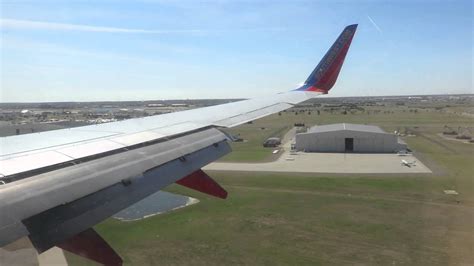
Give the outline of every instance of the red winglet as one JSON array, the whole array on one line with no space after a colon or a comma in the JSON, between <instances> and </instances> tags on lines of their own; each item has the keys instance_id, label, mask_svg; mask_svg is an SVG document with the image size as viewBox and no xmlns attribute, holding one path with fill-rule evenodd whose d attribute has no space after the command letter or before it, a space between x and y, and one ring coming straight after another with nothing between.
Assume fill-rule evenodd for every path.
<instances>
[{"instance_id":1,"label":"red winglet","mask_svg":"<svg viewBox=\"0 0 474 266\"><path fill-rule=\"evenodd\" d=\"M302 86L297 89L299 91L311 91L326 94L334 85L340 72L343 63L357 28L357 23L346 27L339 36L320 62L309 76Z\"/></svg>"},{"instance_id":2,"label":"red winglet","mask_svg":"<svg viewBox=\"0 0 474 266\"><path fill-rule=\"evenodd\" d=\"M75 254L89 259L104 265L117 266L121 266L123 262L119 255L115 252L103 238L102 238L94 229L90 228L70 238L62 243L57 245L60 248L66 250Z\"/></svg>"},{"instance_id":3,"label":"red winglet","mask_svg":"<svg viewBox=\"0 0 474 266\"><path fill-rule=\"evenodd\" d=\"M224 199L227 198L228 193L216 182L204 172L200 169L181 179L175 182L176 183L201 192L217 197Z\"/></svg>"}]
</instances>

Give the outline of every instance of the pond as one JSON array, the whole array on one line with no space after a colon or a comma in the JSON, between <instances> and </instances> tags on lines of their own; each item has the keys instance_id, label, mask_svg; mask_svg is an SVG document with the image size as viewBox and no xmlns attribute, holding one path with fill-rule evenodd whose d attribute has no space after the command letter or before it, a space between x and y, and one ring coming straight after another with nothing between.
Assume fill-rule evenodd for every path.
<instances>
[{"instance_id":1,"label":"pond","mask_svg":"<svg viewBox=\"0 0 474 266\"><path fill-rule=\"evenodd\" d=\"M121 211L113 216L113 218L123 221L132 221L144 219L149 217L194 204L200 202L197 199L181 195L171 193L163 191L160 191Z\"/></svg>"}]
</instances>

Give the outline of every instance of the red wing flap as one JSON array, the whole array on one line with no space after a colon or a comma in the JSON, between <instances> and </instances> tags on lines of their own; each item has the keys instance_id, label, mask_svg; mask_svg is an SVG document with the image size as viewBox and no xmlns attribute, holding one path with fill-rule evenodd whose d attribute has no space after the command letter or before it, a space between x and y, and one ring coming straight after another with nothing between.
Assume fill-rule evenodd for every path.
<instances>
[{"instance_id":1,"label":"red wing flap","mask_svg":"<svg viewBox=\"0 0 474 266\"><path fill-rule=\"evenodd\" d=\"M227 198L228 193L216 182L203 171L200 169L181 179L175 182L178 184L207 194L224 199Z\"/></svg>"},{"instance_id":2,"label":"red wing flap","mask_svg":"<svg viewBox=\"0 0 474 266\"><path fill-rule=\"evenodd\" d=\"M102 238L94 229L90 228L70 238L62 243L57 245L60 248L68 251L75 254L89 259L104 265L119 265L121 266L123 262L119 255L115 252L103 238Z\"/></svg>"}]
</instances>

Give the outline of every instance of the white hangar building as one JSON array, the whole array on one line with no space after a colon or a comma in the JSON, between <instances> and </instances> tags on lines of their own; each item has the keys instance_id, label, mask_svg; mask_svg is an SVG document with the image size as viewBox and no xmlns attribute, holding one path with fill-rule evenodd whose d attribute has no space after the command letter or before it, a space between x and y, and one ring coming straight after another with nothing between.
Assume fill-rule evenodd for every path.
<instances>
[{"instance_id":1,"label":"white hangar building","mask_svg":"<svg viewBox=\"0 0 474 266\"><path fill-rule=\"evenodd\" d=\"M391 153L407 149L406 144L399 139L397 135L388 133L376 126L368 125L352 124L342 123L340 124L335 124L316 126L312 127L305 133L296 134L296 138L295 149L299 151L312 152L345 152L368 153Z\"/></svg>"}]
</instances>

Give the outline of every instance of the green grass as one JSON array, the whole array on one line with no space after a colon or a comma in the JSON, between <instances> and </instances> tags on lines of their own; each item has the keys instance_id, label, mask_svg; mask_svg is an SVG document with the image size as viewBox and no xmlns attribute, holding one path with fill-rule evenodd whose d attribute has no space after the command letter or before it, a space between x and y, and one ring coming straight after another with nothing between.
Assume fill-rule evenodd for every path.
<instances>
[{"instance_id":1,"label":"green grass","mask_svg":"<svg viewBox=\"0 0 474 266\"><path fill-rule=\"evenodd\" d=\"M279 192L230 188L231 197L225 201L200 197L203 202L188 208L135 223L122 223L110 220L98 226L97 230L111 243L130 265L175 264L219 265L226 264L312 264L352 262L363 262L369 259L376 263L387 264L394 260L399 263L414 263L422 258L422 252L415 252L414 257L398 256L378 256L386 251L404 254L412 250L419 250L418 243L420 236L416 229L422 223L415 214L421 207L383 201L334 196ZM430 256L443 265L446 261L447 254L430 252ZM406 217L400 225L399 214L402 210ZM414 234L405 234L408 230Z\"/></svg>"},{"instance_id":2,"label":"green grass","mask_svg":"<svg viewBox=\"0 0 474 266\"><path fill-rule=\"evenodd\" d=\"M282 138L287 131L291 128L288 124L279 124L277 123L273 125L262 124L256 121L255 123L242 125L236 129L230 129L228 130L231 134L240 135L246 142L239 142L231 143L231 145L233 152L220 159L223 161L252 162L259 162L267 160L272 154L273 149L263 147L263 142L270 137L278 137Z\"/></svg>"},{"instance_id":3,"label":"green grass","mask_svg":"<svg viewBox=\"0 0 474 266\"><path fill-rule=\"evenodd\" d=\"M411 114L401 112L396 115L375 115L369 119L382 127L416 126L424 136L406 137L408 144L435 173L430 175L378 175L278 174L260 173L209 172L230 193L227 201L214 198L174 185L166 190L199 198L201 202L192 206L140 221L127 223L109 219L94 228L115 248L124 259L126 265L226 265L230 264L247 265L335 265L348 264L377 265L434 265L473 264L473 228L474 188L472 180L474 153L474 146L443 139L437 135L445 124L473 126L474 120L456 116L428 113ZM259 120L250 125L245 125L233 130L249 138L249 142L235 144L236 151L235 160L265 160L265 149L253 146L271 134L295 122L306 122L318 120L310 116L284 114ZM367 118L356 115L335 115L326 114L317 118L320 123L339 122L360 122ZM68 253L67 258L70 265L90 265L89 261ZM461 193L457 196L445 195L443 189L454 189ZM416 123L416 117L426 119ZM255 154L250 159L246 154ZM260 127L269 128L262 131Z\"/></svg>"},{"instance_id":4,"label":"green grass","mask_svg":"<svg viewBox=\"0 0 474 266\"><path fill-rule=\"evenodd\" d=\"M440 227L449 221L445 218L419 216L428 209L415 198L408 202L393 200L399 198L406 199L405 189L419 191L416 183L399 181L395 178L383 182L370 178L322 178L307 176L256 176L248 174L238 177L215 172L215 177L231 193L227 201L211 198L174 185L168 190L197 197L202 201L198 204L187 208L133 223L124 223L109 219L95 228L119 251L129 265L151 265L155 264L174 265L189 264L200 265L245 264L339 264L348 262L382 264L415 264L419 263L445 265L449 262L449 250L441 251L447 243L441 238L427 234L422 227L428 221ZM79 260L70 255L69 260L80 265ZM420 241L428 236L429 242ZM344 189L338 190L337 185L342 185ZM260 182L249 182L256 179Z\"/></svg>"}]
</instances>

